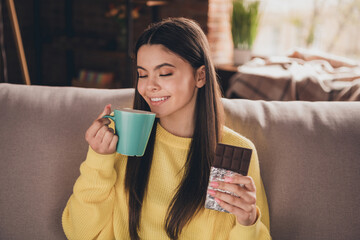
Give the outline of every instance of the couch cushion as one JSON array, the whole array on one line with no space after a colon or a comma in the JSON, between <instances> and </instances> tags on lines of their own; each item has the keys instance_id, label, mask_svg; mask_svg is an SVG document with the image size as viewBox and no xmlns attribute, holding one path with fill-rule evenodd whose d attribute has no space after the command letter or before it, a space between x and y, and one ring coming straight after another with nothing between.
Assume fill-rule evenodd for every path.
<instances>
[{"instance_id":1,"label":"couch cushion","mask_svg":"<svg viewBox=\"0 0 360 240\"><path fill-rule=\"evenodd\" d=\"M85 160L88 146L84 138L86 130L97 116L102 112L105 105L110 103L115 107L128 107L132 105L133 89L115 90L106 90L86 89L67 87L48 87L0 84L0 124L1 128L0 147L0 187L1 191L0 204L0 239L65 239L61 224L61 216L67 200L72 192L72 187L79 174L80 163Z\"/></svg>"},{"instance_id":2,"label":"couch cushion","mask_svg":"<svg viewBox=\"0 0 360 240\"><path fill-rule=\"evenodd\" d=\"M360 189L357 184L360 180L360 102L273 102L224 99L227 117L227 125L252 140L257 148L263 178L269 202L271 232L273 239L279 240L340 239L358 239L360 235L360 216L359 212L360 204Z\"/></svg>"}]
</instances>

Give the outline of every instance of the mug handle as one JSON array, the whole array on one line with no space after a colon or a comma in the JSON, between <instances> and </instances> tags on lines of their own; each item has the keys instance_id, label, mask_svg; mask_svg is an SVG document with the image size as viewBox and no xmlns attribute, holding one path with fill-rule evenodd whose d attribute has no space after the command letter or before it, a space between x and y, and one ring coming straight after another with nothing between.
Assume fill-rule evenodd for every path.
<instances>
[{"instance_id":1,"label":"mug handle","mask_svg":"<svg viewBox=\"0 0 360 240\"><path fill-rule=\"evenodd\" d=\"M109 118L113 121L115 121L115 117L110 115L106 115L101 118Z\"/></svg>"}]
</instances>

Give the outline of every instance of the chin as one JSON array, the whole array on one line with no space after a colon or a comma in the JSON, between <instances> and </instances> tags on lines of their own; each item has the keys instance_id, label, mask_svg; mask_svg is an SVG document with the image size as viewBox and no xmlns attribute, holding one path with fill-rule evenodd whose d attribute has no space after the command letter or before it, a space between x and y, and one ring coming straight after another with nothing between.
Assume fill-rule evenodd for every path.
<instances>
[{"instance_id":1,"label":"chin","mask_svg":"<svg viewBox=\"0 0 360 240\"><path fill-rule=\"evenodd\" d=\"M152 112L156 114L156 118L158 118L159 119L163 117L163 115L159 113L155 112Z\"/></svg>"},{"instance_id":2,"label":"chin","mask_svg":"<svg viewBox=\"0 0 360 240\"><path fill-rule=\"evenodd\" d=\"M160 112L151 110L151 112L155 113L156 114L156 118L160 119L161 118L165 116L165 114Z\"/></svg>"}]
</instances>

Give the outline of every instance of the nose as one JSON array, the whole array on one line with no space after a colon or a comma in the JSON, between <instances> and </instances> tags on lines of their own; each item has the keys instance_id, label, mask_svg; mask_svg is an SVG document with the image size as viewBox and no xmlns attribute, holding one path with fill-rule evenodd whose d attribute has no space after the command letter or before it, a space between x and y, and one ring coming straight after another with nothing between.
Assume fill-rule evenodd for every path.
<instances>
[{"instance_id":1,"label":"nose","mask_svg":"<svg viewBox=\"0 0 360 240\"><path fill-rule=\"evenodd\" d=\"M147 90L150 91L158 91L160 88L160 86L157 80L156 76L149 76L147 84Z\"/></svg>"}]
</instances>

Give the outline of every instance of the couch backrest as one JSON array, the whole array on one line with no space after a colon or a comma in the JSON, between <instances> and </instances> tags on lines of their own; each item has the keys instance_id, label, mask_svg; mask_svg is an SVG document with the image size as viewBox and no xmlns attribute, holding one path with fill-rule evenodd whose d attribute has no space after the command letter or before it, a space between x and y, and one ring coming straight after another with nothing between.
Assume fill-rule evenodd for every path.
<instances>
[{"instance_id":1,"label":"couch backrest","mask_svg":"<svg viewBox=\"0 0 360 240\"><path fill-rule=\"evenodd\" d=\"M239 132L253 141L258 151L262 177L268 198L270 213L271 236L276 240L299 240L358 239L360 235L360 189L357 185L360 181L360 102L273 102L224 99L227 117L227 125Z\"/></svg>"},{"instance_id":2,"label":"couch backrest","mask_svg":"<svg viewBox=\"0 0 360 240\"><path fill-rule=\"evenodd\" d=\"M48 87L0 84L0 126L1 130L0 143L0 230L0 239L24 239L49 240L66 239L62 229L61 216L66 203L72 192L72 187L79 174L79 166L85 159L88 147L84 138L85 132L92 122L102 111L106 104L111 103L113 107L131 107L134 89L114 90L86 89L66 87Z\"/></svg>"},{"instance_id":3,"label":"couch backrest","mask_svg":"<svg viewBox=\"0 0 360 240\"><path fill-rule=\"evenodd\" d=\"M253 141L258 151L263 179L269 200L272 239L356 239L360 234L360 215L358 211L360 199L360 193L357 183L360 179L360 147L360 103L345 103L271 102L224 99L228 125ZM114 107L130 107L134 89L111 90L85 89L66 87L47 87L0 84L0 217L0 239L65 239L61 225L61 215L67 200L72 192L72 187L79 174L79 166L85 158L88 147L84 139L85 131L107 103L112 103Z\"/></svg>"}]
</instances>

